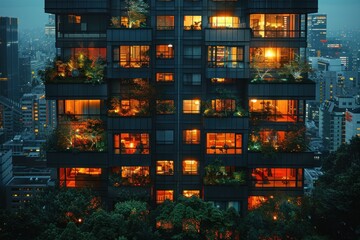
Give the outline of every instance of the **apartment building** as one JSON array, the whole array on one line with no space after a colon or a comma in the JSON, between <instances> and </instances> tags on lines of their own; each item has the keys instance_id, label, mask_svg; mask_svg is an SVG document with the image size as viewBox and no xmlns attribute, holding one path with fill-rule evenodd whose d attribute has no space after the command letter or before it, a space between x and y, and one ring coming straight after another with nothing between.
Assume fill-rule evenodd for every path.
<instances>
[{"instance_id":1,"label":"apartment building","mask_svg":"<svg viewBox=\"0 0 360 240\"><path fill-rule=\"evenodd\" d=\"M305 101L315 99L315 84L310 81L279 81L278 72L287 64L305 55L307 14L317 12L317 1L277 0L194 0L151 0L147 1L93 0L89 1L45 0L45 12L55 14L56 43L60 56L45 74L47 100L57 100L58 127L47 151L48 166L58 168L58 184L65 187L91 187L98 191L110 205L126 194L147 196L155 205L167 200L175 200L179 195L200 197L224 208L231 206L242 212L255 206L263 199L279 191L302 196L304 168L314 166L314 154L306 150L304 135ZM263 73L269 68L273 69L271 77L265 78ZM261 81L254 81L255 75L261 76Z\"/></svg>"}]
</instances>

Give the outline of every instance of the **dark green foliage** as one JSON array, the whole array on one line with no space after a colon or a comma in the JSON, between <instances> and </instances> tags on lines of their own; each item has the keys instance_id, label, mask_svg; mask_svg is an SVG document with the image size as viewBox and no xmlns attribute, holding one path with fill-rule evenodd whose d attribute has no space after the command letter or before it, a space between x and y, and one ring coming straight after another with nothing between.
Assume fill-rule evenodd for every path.
<instances>
[{"instance_id":1,"label":"dark green foliage","mask_svg":"<svg viewBox=\"0 0 360 240\"><path fill-rule=\"evenodd\" d=\"M336 152L331 154L325 159L323 167L324 175L319 178L313 195L314 209L314 216L315 222L321 234L327 235L332 239L360 239L360 217L359 219L360 208L360 137L354 137L349 144L342 145Z\"/></svg>"},{"instance_id":2,"label":"dark green foliage","mask_svg":"<svg viewBox=\"0 0 360 240\"><path fill-rule=\"evenodd\" d=\"M313 233L309 217L310 211L309 205L306 198L300 199L292 198L285 196L281 196L280 194L275 198L271 198L259 207L249 212L249 213L244 220L242 235L246 239L274 239L275 236L278 239L302 239L308 236L312 236Z\"/></svg>"},{"instance_id":3,"label":"dark green foliage","mask_svg":"<svg viewBox=\"0 0 360 240\"><path fill-rule=\"evenodd\" d=\"M163 224L169 224L173 227L170 229L162 229L162 233L172 239L189 239L187 240L196 239L230 239L236 235L236 224L239 219L239 215L232 207L226 211L216 208L212 203L206 202L196 197L186 198L180 197L177 202L166 201L157 209L158 213L156 220Z\"/></svg>"}]
</instances>

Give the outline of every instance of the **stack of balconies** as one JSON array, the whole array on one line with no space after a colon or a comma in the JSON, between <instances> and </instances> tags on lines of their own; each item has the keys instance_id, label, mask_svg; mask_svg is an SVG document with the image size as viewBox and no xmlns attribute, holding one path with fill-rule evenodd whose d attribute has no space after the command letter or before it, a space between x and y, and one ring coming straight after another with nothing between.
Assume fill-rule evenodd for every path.
<instances>
[{"instance_id":1,"label":"stack of balconies","mask_svg":"<svg viewBox=\"0 0 360 240\"><path fill-rule=\"evenodd\" d=\"M298 49L306 47L305 29L296 29L294 34L282 35L277 31L275 35L258 37L247 21L236 27L211 28L208 18L219 13L243 14L242 19L250 18L249 14L305 14L317 11L317 1L308 0L300 2L296 0L284 1L266 0L232 1L192 1L150 1L152 15L147 21L147 26L131 28L108 26L109 18L104 29L105 20L118 2L97 0L72 1L68 0L45 0L46 12L58 14L57 46L63 48L106 48L107 62L106 72L107 84L46 84L46 98L51 100L76 99L80 100L89 99L109 100L118 93L112 86L126 79L148 79L150 83L163 93L161 98L175 100L176 109L173 114L146 116L107 116L106 125L107 140L109 148L107 152L48 152L48 166L60 168L102 168L102 180L107 183L111 169L123 166L150 167L151 182L145 186L132 186L127 188L131 192L144 190L149 196L156 198L156 190L175 190L175 196L185 190L200 190L203 198L209 201L231 202L236 201L241 202L242 208L246 208L248 195L268 195L269 189L276 191L278 186L263 187L253 184L251 176L257 169L284 168L300 169L313 166L314 162L313 152L276 152L275 157L270 158L263 153L248 151L249 136L254 128L263 127L267 129L288 130L289 122L261 121L253 122L250 115L218 117L203 116L202 112L195 114L184 114L182 107L183 100L191 99L208 100L216 98L216 89L221 88L230 91L240 99L247 113L251 99L289 100L300 101L315 99L315 83L305 82L253 83L247 80L251 78L250 60L251 48L291 48ZM205 168L219 158L225 167L240 168L245 169L247 182L239 184L204 184ZM242 146L241 153L227 154L216 154L208 153L207 133L236 133L242 136ZM115 149L115 136L123 133L149 134L149 153L143 154L123 153L121 147ZM113 57L120 46L149 46L149 63L135 67L122 65ZM239 66L229 65L210 65L208 54L214 46L243 48L243 58ZM62 20L74 13L87 16L91 23L99 15L102 23L98 35L92 35L87 24L72 32L63 25ZM185 14L202 16L202 28L192 31L181 25ZM187 129L198 129L201 133L200 144L183 144L183 131ZM171 175L157 175L156 162L163 159L175 161ZM185 175L182 170L183 159L197 159L200 167L195 175ZM175 24L168 29L157 29L156 16L175 15ZM170 144L157 143L157 130L173 130L174 142ZM183 58L183 50L189 46L201 46L201 55L199 59ZM201 85L182 85L183 76L188 73L201 74ZM174 49L172 58L164 58L156 53L157 45L164 45ZM162 84L156 82L156 73L169 73L174 73L175 81ZM295 190L301 192L303 179L298 179L296 187L288 186L286 177L282 182L287 182L278 189L285 190ZM119 197L117 182L108 188L109 195L114 198ZM230 79L235 80L230 84L213 84L210 79ZM297 121L294 125L303 127L304 121Z\"/></svg>"}]
</instances>

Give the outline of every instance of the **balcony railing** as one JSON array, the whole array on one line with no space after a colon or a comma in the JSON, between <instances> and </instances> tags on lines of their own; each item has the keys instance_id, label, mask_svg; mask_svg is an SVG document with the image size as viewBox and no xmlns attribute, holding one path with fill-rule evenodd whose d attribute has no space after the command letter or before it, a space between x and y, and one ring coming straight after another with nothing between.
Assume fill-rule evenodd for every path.
<instances>
[{"instance_id":1,"label":"balcony railing","mask_svg":"<svg viewBox=\"0 0 360 240\"><path fill-rule=\"evenodd\" d=\"M147 28L143 27L145 28L111 28L107 30L107 41L114 42L121 42L125 41L132 42L136 42L138 41L143 43L144 42L149 42L149 44L152 40L152 32L151 28Z\"/></svg>"},{"instance_id":2,"label":"balcony railing","mask_svg":"<svg viewBox=\"0 0 360 240\"><path fill-rule=\"evenodd\" d=\"M217 42L215 43L224 42L249 42L251 37L251 29L247 28L205 28L205 41L208 42Z\"/></svg>"},{"instance_id":3,"label":"balcony railing","mask_svg":"<svg viewBox=\"0 0 360 240\"><path fill-rule=\"evenodd\" d=\"M46 84L45 87L46 95L46 99L50 100L63 99L106 99L108 94L107 84L100 84L96 85L88 84L82 84L78 83L74 84L68 83L69 84L61 83L56 84Z\"/></svg>"},{"instance_id":4,"label":"balcony railing","mask_svg":"<svg viewBox=\"0 0 360 240\"><path fill-rule=\"evenodd\" d=\"M250 1L249 2L249 7L250 13L285 13L283 12L292 13L313 13L317 12L318 8L318 1L316 0L301 0L303 1L295 0L252 0Z\"/></svg>"},{"instance_id":5,"label":"balcony railing","mask_svg":"<svg viewBox=\"0 0 360 240\"><path fill-rule=\"evenodd\" d=\"M252 33L253 33L252 37L255 38L306 38L306 31L296 30L290 31L292 30L253 30Z\"/></svg>"},{"instance_id":6,"label":"balcony railing","mask_svg":"<svg viewBox=\"0 0 360 240\"><path fill-rule=\"evenodd\" d=\"M69 0L45 0L45 12L48 13L62 13L66 12L71 13L77 12L75 13L104 13L108 11L109 5L109 0L75 0L77 1Z\"/></svg>"},{"instance_id":7,"label":"balcony railing","mask_svg":"<svg viewBox=\"0 0 360 240\"><path fill-rule=\"evenodd\" d=\"M266 81L259 83L249 83L248 93L249 97L256 98L256 97L277 98L281 97L294 98L300 99L315 100L316 92L315 94L316 87L315 83L309 80L308 81L300 82L266 82Z\"/></svg>"}]
</instances>

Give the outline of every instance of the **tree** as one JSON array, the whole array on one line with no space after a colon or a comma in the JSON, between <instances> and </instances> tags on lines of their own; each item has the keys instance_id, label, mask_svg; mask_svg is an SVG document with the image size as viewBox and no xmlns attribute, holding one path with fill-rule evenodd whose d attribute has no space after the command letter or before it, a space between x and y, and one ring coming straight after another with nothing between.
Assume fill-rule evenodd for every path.
<instances>
[{"instance_id":1,"label":"tree","mask_svg":"<svg viewBox=\"0 0 360 240\"><path fill-rule=\"evenodd\" d=\"M355 137L347 144L341 145L336 152L329 155L324 161L322 170L324 174L318 180L313 193L314 214L313 215L314 221L321 234L328 236L332 239L360 239L360 219L357 214L360 213L360 203L358 200L360 197L360 137Z\"/></svg>"},{"instance_id":2,"label":"tree","mask_svg":"<svg viewBox=\"0 0 360 240\"><path fill-rule=\"evenodd\" d=\"M314 234L309 217L310 211L308 200L305 198L301 199L284 196L279 194L274 198L270 198L258 208L250 211L244 219L244 223L242 227L241 235L246 239L252 240L253 239L303 239Z\"/></svg>"},{"instance_id":3,"label":"tree","mask_svg":"<svg viewBox=\"0 0 360 240\"><path fill-rule=\"evenodd\" d=\"M173 239L221 239L232 239L237 234L236 227L240 215L232 208L224 211L216 207L211 202L205 202L197 197L194 196L190 198L181 197L175 202L166 201L158 207L156 220L160 227L161 232L163 236Z\"/></svg>"},{"instance_id":4,"label":"tree","mask_svg":"<svg viewBox=\"0 0 360 240\"><path fill-rule=\"evenodd\" d=\"M146 22L146 16L148 13L148 11L149 5L142 0L125 0L126 8L129 24L129 28L136 27L134 26L138 27L142 24Z\"/></svg>"}]
</instances>

